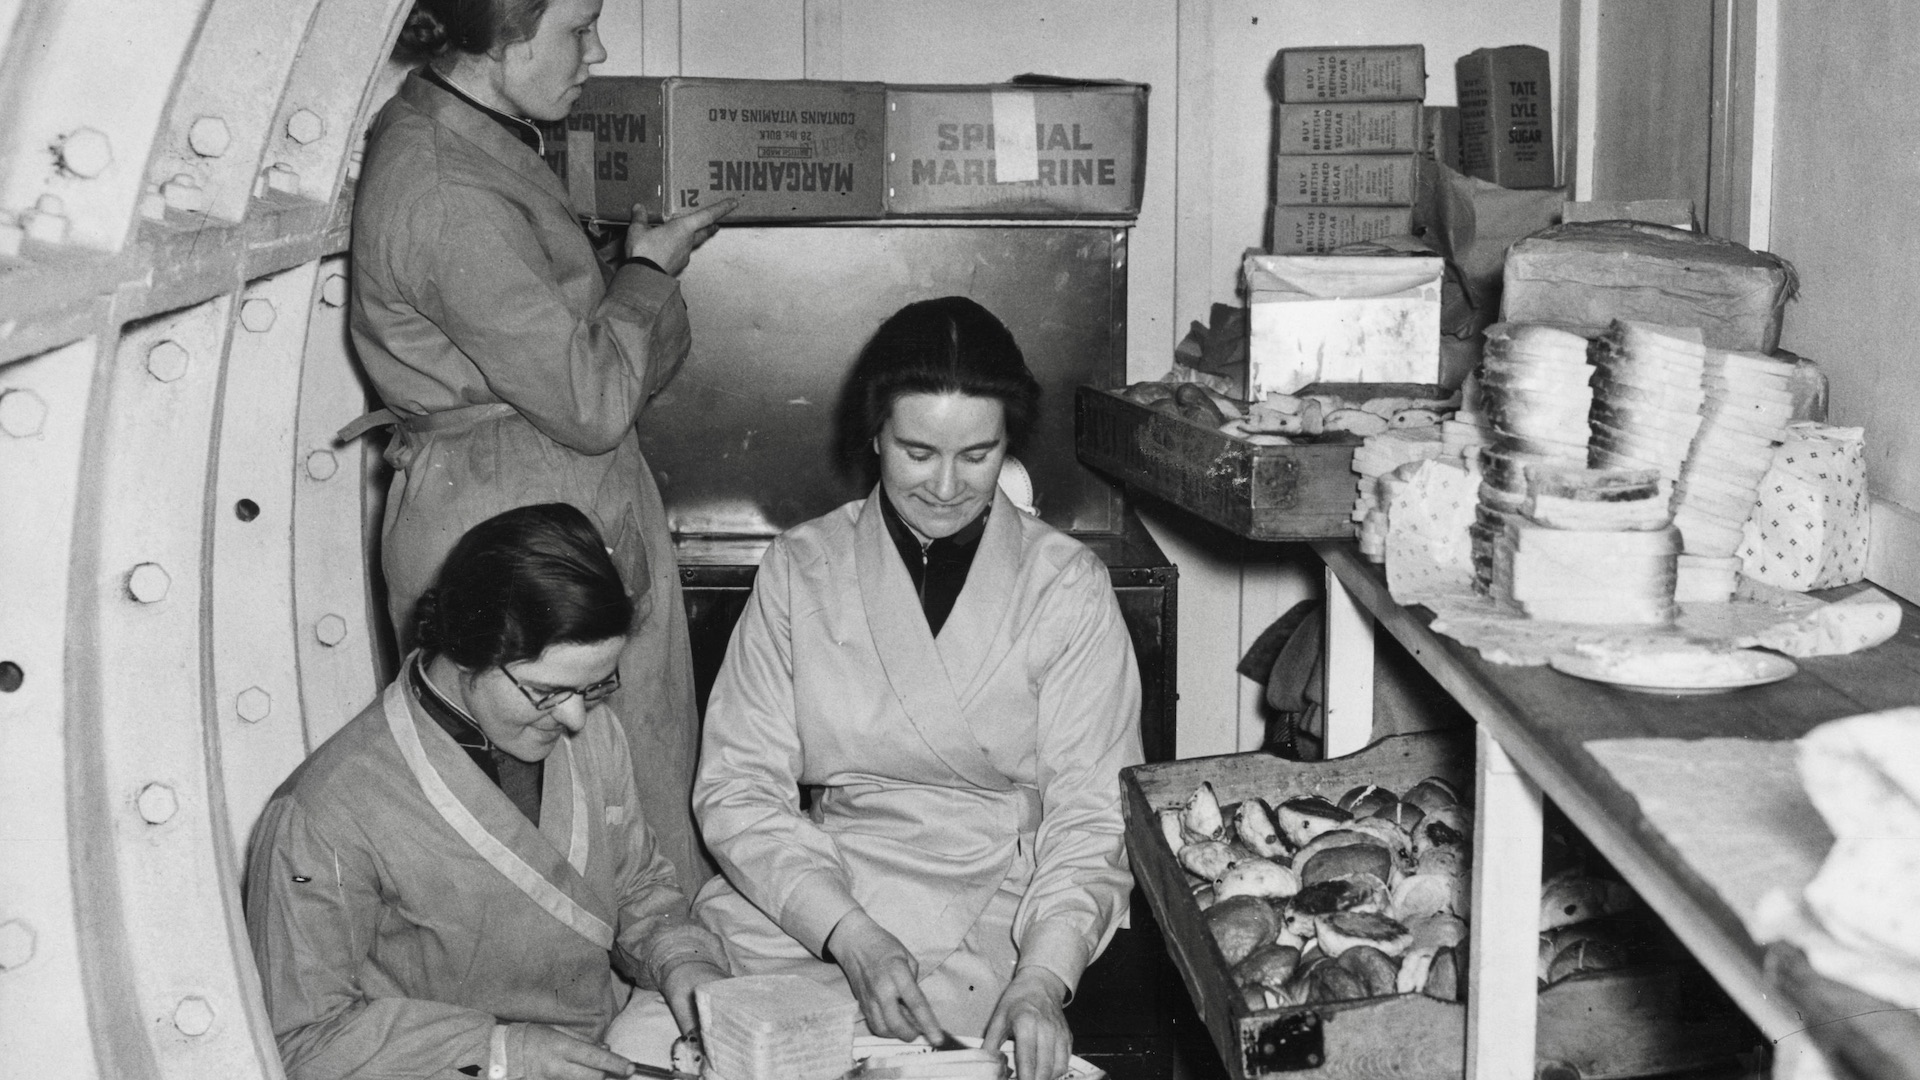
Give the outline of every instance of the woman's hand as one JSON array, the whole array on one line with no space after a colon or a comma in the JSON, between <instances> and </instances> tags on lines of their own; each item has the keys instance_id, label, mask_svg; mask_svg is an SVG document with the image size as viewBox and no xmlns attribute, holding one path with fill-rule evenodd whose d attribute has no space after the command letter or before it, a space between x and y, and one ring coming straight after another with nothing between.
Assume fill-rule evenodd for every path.
<instances>
[{"instance_id":1,"label":"woman's hand","mask_svg":"<svg viewBox=\"0 0 1920 1080\"><path fill-rule=\"evenodd\" d=\"M1062 1008L1068 990L1060 978L1044 968L1019 968L1001 996L984 1032L983 1046L997 1049L1010 1037L1014 1042L1017 1080L1054 1080L1067 1072L1072 1041Z\"/></svg>"},{"instance_id":2,"label":"woman's hand","mask_svg":"<svg viewBox=\"0 0 1920 1080\"><path fill-rule=\"evenodd\" d=\"M509 1036L509 1067L517 1063L520 1074L530 1080L602 1080L606 1076L625 1077L632 1075L633 1063L625 1058L545 1024L527 1023L512 1026L520 1029L517 1062L512 1051L513 1037Z\"/></svg>"},{"instance_id":3,"label":"woman's hand","mask_svg":"<svg viewBox=\"0 0 1920 1080\"><path fill-rule=\"evenodd\" d=\"M713 234L718 220L734 210L741 202L734 197L652 227L648 224L642 206L637 203L632 211L633 219L627 238L627 257L647 258L669 274L678 275L689 262L691 252Z\"/></svg>"},{"instance_id":4,"label":"woman's hand","mask_svg":"<svg viewBox=\"0 0 1920 1080\"><path fill-rule=\"evenodd\" d=\"M704 961L687 961L668 970L663 979L662 994L682 1034L686 1035L697 1031L699 1026L694 1000L694 993L698 986L729 977L727 972L715 965Z\"/></svg>"},{"instance_id":5,"label":"woman's hand","mask_svg":"<svg viewBox=\"0 0 1920 1080\"><path fill-rule=\"evenodd\" d=\"M937 1042L946 1032L919 987L916 961L900 942L862 910L855 910L843 918L828 937L827 946L847 978L873 1034L908 1041L924 1033L930 1042Z\"/></svg>"}]
</instances>

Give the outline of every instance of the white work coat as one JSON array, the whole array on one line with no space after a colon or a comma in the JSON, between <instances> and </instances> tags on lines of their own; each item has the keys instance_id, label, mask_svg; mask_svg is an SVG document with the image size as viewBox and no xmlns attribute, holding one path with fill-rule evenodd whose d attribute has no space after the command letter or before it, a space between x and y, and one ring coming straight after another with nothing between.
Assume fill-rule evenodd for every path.
<instances>
[{"instance_id":1,"label":"white work coat","mask_svg":"<svg viewBox=\"0 0 1920 1080\"><path fill-rule=\"evenodd\" d=\"M670 863L659 854L641 812L625 741L607 709L592 712L583 731L560 742L545 763L540 824L536 827L422 708L402 676L376 702L316 750L274 794L257 826L248 855L246 916L265 1001L289 1078L434 1077L463 1080L462 1068L487 1068L495 1023L536 1022L557 1026L593 1043L601 1040L618 1005L609 954L617 955L642 984L657 987L670 968L692 959L723 963L719 943L689 919Z\"/></svg>"},{"instance_id":2,"label":"white work coat","mask_svg":"<svg viewBox=\"0 0 1920 1080\"><path fill-rule=\"evenodd\" d=\"M623 682L612 703L626 725L648 819L690 893L711 871L698 850L688 799L699 738L688 633L666 511L640 445L635 419L686 358L692 336L676 280L636 264L611 272L598 259L567 204L565 188L536 153L474 107L414 73L372 124L354 209L351 326L356 350L384 404L399 420L386 454L394 470L380 548L390 611L403 648L411 644L413 607L458 539L478 523L515 506L558 501L576 505L596 523L641 611L620 662Z\"/></svg>"},{"instance_id":3,"label":"white work coat","mask_svg":"<svg viewBox=\"0 0 1920 1080\"><path fill-rule=\"evenodd\" d=\"M954 1030L979 1030L1017 965L1045 967L1072 988L1123 918L1132 884L1124 848L1118 772L1140 760L1140 687L1132 648L1104 566L1086 547L1014 507L998 493L962 592L936 640L885 526L877 492L777 537L767 553L710 699L694 801L704 837L723 870L696 898L695 914L722 938L737 972L794 971L845 987L837 969L818 960L833 926L858 906L912 951L931 1002ZM801 786L815 789L810 812L798 807Z\"/></svg>"}]
</instances>

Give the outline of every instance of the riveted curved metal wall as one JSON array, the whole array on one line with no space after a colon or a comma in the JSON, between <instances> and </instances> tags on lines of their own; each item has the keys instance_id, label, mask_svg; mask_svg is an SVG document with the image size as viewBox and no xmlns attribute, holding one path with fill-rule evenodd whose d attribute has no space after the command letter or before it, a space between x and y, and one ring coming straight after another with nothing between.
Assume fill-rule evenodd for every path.
<instances>
[{"instance_id":1,"label":"riveted curved metal wall","mask_svg":"<svg viewBox=\"0 0 1920 1080\"><path fill-rule=\"evenodd\" d=\"M239 909L244 840L265 798L300 758L374 695L378 608L370 601L365 559L367 450L333 443L332 433L367 406L346 345L344 260L352 183L367 115L397 81L387 57L407 0L0 0L0 615L0 1073L66 1080L280 1076Z\"/></svg>"}]
</instances>

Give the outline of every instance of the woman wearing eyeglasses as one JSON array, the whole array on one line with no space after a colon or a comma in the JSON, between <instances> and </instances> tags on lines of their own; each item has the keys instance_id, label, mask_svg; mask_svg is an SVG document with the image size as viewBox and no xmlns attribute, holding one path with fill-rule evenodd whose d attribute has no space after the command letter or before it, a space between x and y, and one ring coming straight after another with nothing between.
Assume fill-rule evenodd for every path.
<instances>
[{"instance_id":1,"label":"woman wearing eyeglasses","mask_svg":"<svg viewBox=\"0 0 1920 1080\"><path fill-rule=\"evenodd\" d=\"M380 699L315 751L274 794L254 834L248 864L247 921L271 1019L289 1077L412 1076L416 1077L581 1078L629 1075L631 1062L601 1046L626 990L609 965L661 996L681 1030L693 1029L692 990L726 974L720 943L683 914L687 903L640 810L628 745L606 701L620 685L619 663L636 611L598 532L581 511L563 503L513 509L474 526L456 545L418 608L418 648Z\"/></svg>"}]
</instances>

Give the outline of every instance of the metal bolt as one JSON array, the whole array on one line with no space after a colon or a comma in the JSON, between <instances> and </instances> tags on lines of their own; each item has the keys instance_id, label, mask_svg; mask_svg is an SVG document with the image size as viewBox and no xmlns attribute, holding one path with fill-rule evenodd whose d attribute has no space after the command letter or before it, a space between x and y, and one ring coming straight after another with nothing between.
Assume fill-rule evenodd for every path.
<instances>
[{"instance_id":1,"label":"metal bolt","mask_svg":"<svg viewBox=\"0 0 1920 1080\"><path fill-rule=\"evenodd\" d=\"M325 450L315 450L306 457L306 470L310 478L319 481L328 480L338 472L338 460L332 452Z\"/></svg>"},{"instance_id":2,"label":"metal bolt","mask_svg":"<svg viewBox=\"0 0 1920 1080\"><path fill-rule=\"evenodd\" d=\"M145 562L135 566L128 575L127 588L130 595L139 602L148 604L157 603L165 598L170 588L170 577L162 567L153 562Z\"/></svg>"},{"instance_id":3,"label":"metal bolt","mask_svg":"<svg viewBox=\"0 0 1920 1080\"><path fill-rule=\"evenodd\" d=\"M190 355L184 347L169 338L153 344L148 350L146 365L151 377L164 383L175 381L187 374L190 363Z\"/></svg>"},{"instance_id":4,"label":"metal bolt","mask_svg":"<svg viewBox=\"0 0 1920 1080\"><path fill-rule=\"evenodd\" d=\"M331 274L322 281L321 292L322 303L329 307L336 308L344 306L348 296L348 283L346 277L340 274Z\"/></svg>"},{"instance_id":5,"label":"metal bolt","mask_svg":"<svg viewBox=\"0 0 1920 1080\"><path fill-rule=\"evenodd\" d=\"M319 115L308 109L302 108L290 115L286 125L287 135L295 142L304 145L312 143L324 136L326 129L326 123Z\"/></svg>"},{"instance_id":6,"label":"metal bolt","mask_svg":"<svg viewBox=\"0 0 1920 1080\"><path fill-rule=\"evenodd\" d=\"M205 213L210 203L210 196L193 175L180 172L161 185L161 194L168 206L188 212Z\"/></svg>"},{"instance_id":7,"label":"metal bolt","mask_svg":"<svg viewBox=\"0 0 1920 1080\"><path fill-rule=\"evenodd\" d=\"M263 333L271 329L275 322L276 310L270 300L256 297L244 301L241 307L240 320L244 328L253 333Z\"/></svg>"},{"instance_id":8,"label":"metal bolt","mask_svg":"<svg viewBox=\"0 0 1920 1080\"><path fill-rule=\"evenodd\" d=\"M25 438L38 435L43 428L48 409L43 399L33 390L22 388L0 390L0 430L15 438Z\"/></svg>"},{"instance_id":9,"label":"metal bolt","mask_svg":"<svg viewBox=\"0 0 1920 1080\"><path fill-rule=\"evenodd\" d=\"M249 723L258 723L270 714L271 706L271 697L265 690L257 686L253 686L242 691L236 696L235 707L240 718Z\"/></svg>"},{"instance_id":10,"label":"metal bolt","mask_svg":"<svg viewBox=\"0 0 1920 1080\"><path fill-rule=\"evenodd\" d=\"M213 1024L214 1014L210 1005L204 998L197 996L189 996L181 1000L174 1011L173 1020L176 1028L184 1034L195 1037L206 1034Z\"/></svg>"},{"instance_id":11,"label":"metal bolt","mask_svg":"<svg viewBox=\"0 0 1920 1080\"><path fill-rule=\"evenodd\" d=\"M109 140L105 134L93 128L81 127L65 136L56 148L60 164L66 171L83 178L97 178L113 162Z\"/></svg>"},{"instance_id":12,"label":"metal bolt","mask_svg":"<svg viewBox=\"0 0 1920 1080\"><path fill-rule=\"evenodd\" d=\"M0 971L16 969L32 959L36 944L36 937L31 927L20 919L11 919L0 924Z\"/></svg>"},{"instance_id":13,"label":"metal bolt","mask_svg":"<svg viewBox=\"0 0 1920 1080\"><path fill-rule=\"evenodd\" d=\"M276 163L268 168L264 174L268 190L297 195L300 185L300 180L297 171L283 163Z\"/></svg>"},{"instance_id":14,"label":"metal bolt","mask_svg":"<svg viewBox=\"0 0 1920 1080\"><path fill-rule=\"evenodd\" d=\"M178 811L178 799L173 789L167 784L155 782L145 785L140 791L136 800L139 811L144 820L151 824L158 825L167 822Z\"/></svg>"},{"instance_id":15,"label":"metal bolt","mask_svg":"<svg viewBox=\"0 0 1920 1080\"><path fill-rule=\"evenodd\" d=\"M200 116L192 123L188 135L189 146L197 155L213 158L223 156L231 144L230 131L222 118L215 116Z\"/></svg>"},{"instance_id":16,"label":"metal bolt","mask_svg":"<svg viewBox=\"0 0 1920 1080\"><path fill-rule=\"evenodd\" d=\"M348 631L346 621L336 614L329 613L318 620L315 627L315 633L318 640L327 647L335 647L346 638Z\"/></svg>"}]
</instances>

